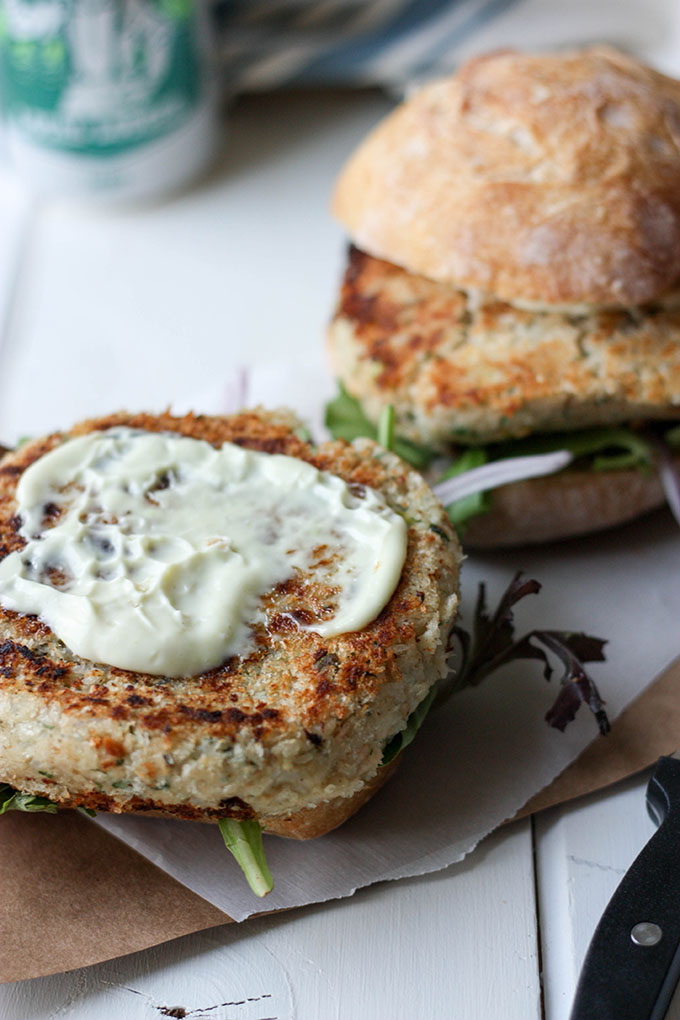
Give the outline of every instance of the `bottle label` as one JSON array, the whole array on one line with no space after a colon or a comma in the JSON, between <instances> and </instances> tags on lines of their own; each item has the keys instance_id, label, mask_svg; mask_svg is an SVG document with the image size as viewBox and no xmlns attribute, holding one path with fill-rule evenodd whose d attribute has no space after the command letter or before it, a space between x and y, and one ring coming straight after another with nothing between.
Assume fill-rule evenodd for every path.
<instances>
[{"instance_id":1,"label":"bottle label","mask_svg":"<svg viewBox=\"0 0 680 1020\"><path fill-rule=\"evenodd\" d=\"M0 0L0 69L4 114L9 124L27 140L50 149L90 156L114 156L167 135L181 127L201 103L205 86L197 5L202 0Z\"/></svg>"}]
</instances>

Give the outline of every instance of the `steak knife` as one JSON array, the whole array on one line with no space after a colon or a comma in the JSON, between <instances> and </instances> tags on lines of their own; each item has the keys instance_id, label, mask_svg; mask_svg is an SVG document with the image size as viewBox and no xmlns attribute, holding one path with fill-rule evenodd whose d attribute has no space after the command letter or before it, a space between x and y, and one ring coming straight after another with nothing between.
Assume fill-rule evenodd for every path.
<instances>
[{"instance_id":1,"label":"steak knife","mask_svg":"<svg viewBox=\"0 0 680 1020\"><path fill-rule=\"evenodd\" d=\"M658 828L626 873L605 910L592 938L580 976L570 1020L663 1020L680 975L680 753L660 757L648 785L646 797L648 811Z\"/></svg>"}]
</instances>

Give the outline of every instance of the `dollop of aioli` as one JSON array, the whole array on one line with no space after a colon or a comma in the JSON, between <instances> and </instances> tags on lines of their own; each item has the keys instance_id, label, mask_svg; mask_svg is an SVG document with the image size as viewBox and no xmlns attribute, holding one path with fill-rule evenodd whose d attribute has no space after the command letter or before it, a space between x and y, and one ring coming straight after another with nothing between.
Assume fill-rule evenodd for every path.
<instances>
[{"instance_id":1,"label":"dollop of aioli","mask_svg":"<svg viewBox=\"0 0 680 1020\"><path fill-rule=\"evenodd\" d=\"M253 648L252 624L265 621L262 596L301 571L334 590L332 617L301 627L328 636L359 630L376 617L396 589L406 555L406 525L371 488L355 495L343 480L293 457L250 451L226 442L219 450L206 442L182 436L120 427L68 440L35 462L22 475L16 493L25 546L0 562L0 604L8 609L39 616L73 653L91 660L138 672L172 676L192 675L216 667L230 657L247 655ZM319 556L320 546L332 550L331 556Z\"/></svg>"}]
</instances>

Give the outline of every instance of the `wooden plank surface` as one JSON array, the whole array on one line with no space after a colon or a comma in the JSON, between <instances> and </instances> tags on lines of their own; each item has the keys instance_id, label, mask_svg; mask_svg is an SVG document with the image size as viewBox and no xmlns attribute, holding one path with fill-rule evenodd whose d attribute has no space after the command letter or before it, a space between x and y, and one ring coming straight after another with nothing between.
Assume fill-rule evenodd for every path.
<instances>
[{"instance_id":1,"label":"wooden plank surface","mask_svg":"<svg viewBox=\"0 0 680 1020\"><path fill-rule=\"evenodd\" d=\"M537 881L547 1020L568 1020L573 994L583 960L597 923L610 898L627 869L656 829L646 812L645 793L649 772L625 781L604 794L587 797L575 805L562 805L535 817ZM680 995L676 995L668 1013L668 1020L680 1020Z\"/></svg>"},{"instance_id":2,"label":"wooden plank surface","mask_svg":"<svg viewBox=\"0 0 680 1020\"><path fill-rule=\"evenodd\" d=\"M413 1020L414 1016L437 1020L538 1020L541 1016L530 822L522 821L488 838L468 860L436 875L376 886L347 899L211 930L115 961L71 973L0 987L0 1017L12 1020L158 1020L164 1010L180 1007L190 1016L216 1020L351 1020Z\"/></svg>"}]
</instances>

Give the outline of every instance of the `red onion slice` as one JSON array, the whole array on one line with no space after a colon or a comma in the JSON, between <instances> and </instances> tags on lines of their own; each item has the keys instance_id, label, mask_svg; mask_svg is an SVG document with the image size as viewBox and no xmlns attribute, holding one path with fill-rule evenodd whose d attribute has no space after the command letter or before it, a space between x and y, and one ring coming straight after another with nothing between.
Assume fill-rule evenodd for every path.
<instances>
[{"instance_id":1,"label":"red onion slice","mask_svg":"<svg viewBox=\"0 0 680 1020\"><path fill-rule=\"evenodd\" d=\"M220 403L220 414L233 414L243 409L248 401L250 385L250 371L244 364L236 367L230 375L226 378L222 388Z\"/></svg>"},{"instance_id":2,"label":"red onion slice","mask_svg":"<svg viewBox=\"0 0 680 1020\"><path fill-rule=\"evenodd\" d=\"M510 483L556 473L566 467L574 458L573 454L565 449L548 453L510 458L492 462L470 470L439 483L433 487L433 491L446 506L459 499L479 492L491 490Z\"/></svg>"}]
</instances>

